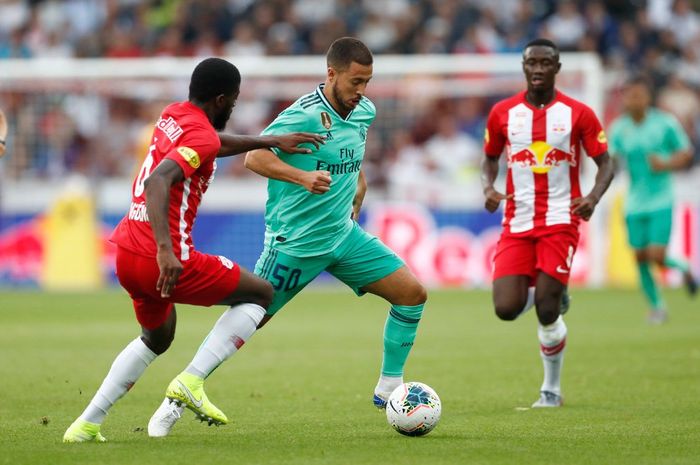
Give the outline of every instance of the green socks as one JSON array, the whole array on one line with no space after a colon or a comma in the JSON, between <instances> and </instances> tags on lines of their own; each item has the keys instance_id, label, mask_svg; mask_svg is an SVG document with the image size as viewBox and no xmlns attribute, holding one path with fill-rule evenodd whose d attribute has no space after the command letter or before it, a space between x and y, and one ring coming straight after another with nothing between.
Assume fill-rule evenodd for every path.
<instances>
[{"instance_id":1,"label":"green socks","mask_svg":"<svg viewBox=\"0 0 700 465\"><path fill-rule=\"evenodd\" d=\"M423 312L424 304L414 306L408 306L392 305L384 329L384 348L381 374L385 376L391 376L398 377L403 375L404 366L409 353L413 345L417 330L417 327Z\"/></svg>"},{"instance_id":2,"label":"green socks","mask_svg":"<svg viewBox=\"0 0 700 465\"><path fill-rule=\"evenodd\" d=\"M689 270L689 266L688 262L682 259L674 258L667 255L664 261L664 265L669 268L674 268L686 274Z\"/></svg>"},{"instance_id":3,"label":"green socks","mask_svg":"<svg viewBox=\"0 0 700 465\"><path fill-rule=\"evenodd\" d=\"M639 263L638 265L642 289L644 293L651 305L653 310L660 310L665 308L665 305L660 295L649 264L647 263Z\"/></svg>"}]
</instances>

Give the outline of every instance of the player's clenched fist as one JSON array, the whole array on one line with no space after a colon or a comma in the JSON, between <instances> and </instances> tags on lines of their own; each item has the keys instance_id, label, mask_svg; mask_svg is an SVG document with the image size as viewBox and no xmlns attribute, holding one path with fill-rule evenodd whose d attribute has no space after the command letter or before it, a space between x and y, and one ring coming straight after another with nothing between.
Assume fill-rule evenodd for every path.
<instances>
[{"instance_id":1,"label":"player's clenched fist","mask_svg":"<svg viewBox=\"0 0 700 465\"><path fill-rule=\"evenodd\" d=\"M326 171L312 171L310 172L305 172L302 177L300 184L309 192L315 194L324 194L330 190L331 179L330 172Z\"/></svg>"},{"instance_id":2,"label":"player's clenched fist","mask_svg":"<svg viewBox=\"0 0 700 465\"><path fill-rule=\"evenodd\" d=\"M595 209L596 205L598 201L590 196L584 197L579 197L572 200L571 205L571 213L575 215L580 216L583 220L588 221L591 217Z\"/></svg>"}]
</instances>

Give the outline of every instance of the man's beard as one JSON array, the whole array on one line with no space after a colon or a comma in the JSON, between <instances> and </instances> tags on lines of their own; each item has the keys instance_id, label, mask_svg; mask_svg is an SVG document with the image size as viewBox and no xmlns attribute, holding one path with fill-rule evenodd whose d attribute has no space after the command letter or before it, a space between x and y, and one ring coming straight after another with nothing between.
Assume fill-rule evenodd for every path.
<instances>
[{"instance_id":1,"label":"man's beard","mask_svg":"<svg viewBox=\"0 0 700 465\"><path fill-rule=\"evenodd\" d=\"M337 85L333 85L332 90L335 101L336 101L340 108L341 112L348 113L350 113L353 109L353 108L347 105L342 99L337 89Z\"/></svg>"},{"instance_id":2,"label":"man's beard","mask_svg":"<svg viewBox=\"0 0 700 465\"><path fill-rule=\"evenodd\" d=\"M230 113L226 112L216 115L212 124L214 128L218 131L220 131L224 130L228 121L230 117Z\"/></svg>"}]
</instances>

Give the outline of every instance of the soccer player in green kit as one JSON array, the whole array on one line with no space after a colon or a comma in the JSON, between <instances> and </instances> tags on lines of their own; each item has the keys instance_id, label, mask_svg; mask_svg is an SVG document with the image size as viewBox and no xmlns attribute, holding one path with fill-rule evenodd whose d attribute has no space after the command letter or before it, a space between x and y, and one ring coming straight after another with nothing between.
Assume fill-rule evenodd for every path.
<instances>
[{"instance_id":1,"label":"soccer player in green kit","mask_svg":"<svg viewBox=\"0 0 700 465\"><path fill-rule=\"evenodd\" d=\"M327 53L327 80L311 93L303 96L286 109L262 132L267 135L300 130L326 135L325 145L311 154L300 156L273 150L255 150L247 154L246 167L269 179L264 248L255 268L255 273L271 282L275 291L273 301L259 325L258 330L279 310L323 271L327 271L347 285L358 295L371 293L386 299L391 305L384 329L384 350L380 376L374 391L373 404L384 409L389 394L403 382L404 365L413 344L427 297L426 290L397 255L378 239L362 229L357 222L367 185L361 170L368 128L375 118L376 108L364 95L372 74L373 57L368 48L358 39L346 37L334 41ZM149 435L166 436L182 410L164 403L154 414L149 425Z\"/></svg>"},{"instance_id":2,"label":"soccer player in green kit","mask_svg":"<svg viewBox=\"0 0 700 465\"><path fill-rule=\"evenodd\" d=\"M653 324L663 323L667 318L666 306L660 294L650 267L654 263L660 266L678 269L683 273L685 284L692 296L697 292L697 286L686 261L667 255L672 222L672 213L674 201L672 171L681 169L689 165L692 159L690 142L679 122L671 115L651 106L651 90L643 77L637 76L627 82L624 91L625 113L614 121L609 132L609 151L624 164L630 179L629 193L626 204L626 219L629 243L635 251L642 289L650 304L649 322Z\"/></svg>"}]
</instances>

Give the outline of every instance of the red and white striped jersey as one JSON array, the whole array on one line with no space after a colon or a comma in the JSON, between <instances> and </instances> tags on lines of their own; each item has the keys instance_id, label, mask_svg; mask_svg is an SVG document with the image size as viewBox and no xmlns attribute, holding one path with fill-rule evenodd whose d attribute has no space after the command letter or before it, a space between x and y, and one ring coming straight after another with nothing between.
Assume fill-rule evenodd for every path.
<instances>
[{"instance_id":1,"label":"red and white striped jersey","mask_svg":"<svg viewBox=\"0 0 700 465\"><path fill-rule=\"evenodd\" d=\"M127 214L117 226L111 237L111 241L135 253L147 256L155 256L157 251L156 244L146 209L146 195L144 187L144 181L163 159L171 159L183 169L185 179L171 187L169 195L168 218L174 253L183 261L188 260L193 249L191 234L196 215L204 193L213 179L216 166L215 159L221 145L218 135L203 110L189 102L172 103L164 109L154 129L149 151L133 184L131 205Z\"/></svg>"},{"instance_id":2,"label":"red and white striped jersey","mask_svg":"<svg viewBox=\"0 0 700 465\"><path fill-rule=\"evenodd\" d=\"M484 149L486 156L499 158L505 147L508 168L506 183L506 194L514 194L513 199L506 201L503 222L505 232L522 233L538 228L561 224L578 225L579 218L571 214L571 200L581 196L579 181L579 169L581 162L581 147L585 149L588 156L595 157L607 152L606 136L598 119L589 107L557 91L554 99L545 107L537 108L526 101L525 91L497 103L490 112L485 133Z\"/></svg>"}]
</instances>

